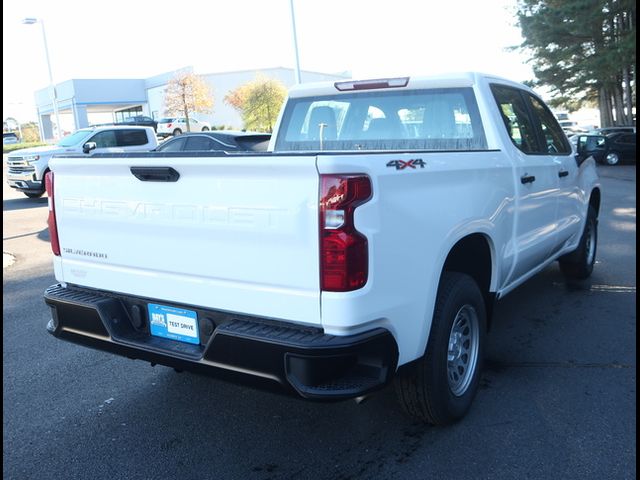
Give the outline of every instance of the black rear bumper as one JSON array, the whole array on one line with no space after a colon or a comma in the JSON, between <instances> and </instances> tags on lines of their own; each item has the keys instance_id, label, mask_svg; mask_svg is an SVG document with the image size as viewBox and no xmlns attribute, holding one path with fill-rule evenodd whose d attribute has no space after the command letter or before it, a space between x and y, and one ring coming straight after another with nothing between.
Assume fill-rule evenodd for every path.
<instances>
[{"instance_id":1,"label":"black rear bumper","mask_svg":"<svg viewBox=\"0 0 640 480\"><path fill-rule=\"evenodd\" d=\"M60 284L49 287L43 297L52 310L52 319L47 326L48 331L58 338L89 347L132 358L267 388L275 387L308 399L333 400L358 397L380 388L389 382L396 370L398 355L397 344L388 330L380 328L349 336L325 335L322 329L186 306L198 313L201 345L188 344L149 335L146 303L168 303L162 301L122 295L68 285L64 287Z\"/></svg>"}]
</instances>

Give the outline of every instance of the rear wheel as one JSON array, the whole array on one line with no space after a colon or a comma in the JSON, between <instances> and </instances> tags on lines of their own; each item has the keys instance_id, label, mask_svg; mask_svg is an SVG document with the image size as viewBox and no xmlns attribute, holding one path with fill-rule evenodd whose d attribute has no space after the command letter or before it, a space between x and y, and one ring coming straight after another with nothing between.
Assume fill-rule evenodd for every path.
<instances>
[{"instance_id":1,"label":"rear wheel","mask_svg":"<svg viewBox=\"0 0 640 480\"><path fill-rule=\"evenodd\" d=\"M621 162L620 161L620 155L616 152L611 152L606 155L605 160L606 164L611 166L616 165Z\"/></svg>"},{"instance_id":2,"label":"rear wheel","mask_svg":"<svg viewBox=\"0 0 640 480\"><path fill-rule=\"evenodd\" d=\"M588 278L592 273L595 262L597 247L597 215L595 209L591 206L589 206L584 230L578 246L576 250L560 258L559 263L560 269L564 276L570 279L581 280Z\"/></svg>"},{"instance_id":3,"label":"rear wheel","mask_svg":"<svg viewBox=\"0 0 640 480\"><path fill-rule=\"evenodd\" d=\"M177 136L182 134L182 130L178 128L177 128L172 132L173 136Z\"/></svg>"},{"instance_id":4,"label":"rear wheel","mask_svg":"<svg viewBox=\"0 0 640 480\"><path fill-rule=\"evenodd\" d=\"M434 315L425 355L418 360L400 370L396 382L396 392L403 409L411 416L435 425L444 425L452 423L463 417L469 409L477 391L481 374L486 326L486 312L482 293L473 279L469 275L453 272L444 272L439 286Z\"/></svg>"},{"instance_id":5,"label":"rear wheel","mask_svg":"<svg viewBox=\"0 0 640 480\"><path fill-rule=\"evenodd\" d=\"M205 127L202 128L203 133L204 131L208 131L210 130L209 128L205 126Z\"/></svg>"}]
</instances>

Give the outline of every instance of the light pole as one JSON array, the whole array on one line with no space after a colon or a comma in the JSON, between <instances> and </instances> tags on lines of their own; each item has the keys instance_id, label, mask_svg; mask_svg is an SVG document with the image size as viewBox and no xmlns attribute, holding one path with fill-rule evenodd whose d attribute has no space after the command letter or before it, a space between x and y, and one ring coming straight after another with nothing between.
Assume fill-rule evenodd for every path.
<instances>
[{"instance_id":1,"label":"light pole","mask_svg":"<svg viewBox=\"0 0 640 480\"><path fill-rule=\"evenodd\" d=\"M50 86L50 95L52 100L53 108L56 120L56 132L53 136L58 140L60 137L61 127L59 119L59 115L57 101L57 95L54 82L53 81L52 71L50 61L47 41L44 23L43 19L33 18L26 18L21 21L24 24L32 25L30 24L40 23L42 31L46 58L49 76Z\"/></svg>"},{"instance_id":2,"label":"light pole","mask_svg":"<svg viewBox=\"0 0 640 480\"><path fill-rule=\"evenodd\" d=\"M295 21L295 17L293 0L290 0L291 17L292 21L293 38L295 57L296 67L295 72L295 76L296 84L300 84L301 82L300 66L299 59L297 40L297 35Z\"/></svg>"}]
</instances>

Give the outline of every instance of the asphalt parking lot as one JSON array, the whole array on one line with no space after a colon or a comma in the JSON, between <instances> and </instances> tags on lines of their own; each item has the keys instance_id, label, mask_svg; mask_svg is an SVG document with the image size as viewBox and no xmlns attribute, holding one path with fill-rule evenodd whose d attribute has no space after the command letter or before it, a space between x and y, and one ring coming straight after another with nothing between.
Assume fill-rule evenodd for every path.
<instances>
[{"instance_id":1,"label":"asphalt parking lot","mask_svg":"<svg viewBox=\"0 0 640 480\"><path fill-rule=\"evenodd\" d=\"M44 330L50 314L42 299L42 291L54 282L46 227L47 199L30 200L8 188L3 178L3 251L13 254L15 262L3 270L3 472L6 479L366 479L485 478L635 479L636 475L636 166L598 167L603 186L597 266L590 281L567 285L555 264L498 303L488 345L487 366L480 391L470 413L463 421L449 428L426 427L402 416L390 387L362 403L315 404L268 393L97 352L54 339Z\"/></svg>"}]
</instances>

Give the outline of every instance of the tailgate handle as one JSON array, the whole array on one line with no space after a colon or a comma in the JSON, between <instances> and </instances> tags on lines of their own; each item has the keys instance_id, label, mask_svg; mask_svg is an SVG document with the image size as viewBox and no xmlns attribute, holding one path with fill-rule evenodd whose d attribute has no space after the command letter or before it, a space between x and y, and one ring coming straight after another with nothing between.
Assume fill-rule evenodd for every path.
<instances>
[{"instance_id":1,"label":"tailgate handle","mask_svg":"<svg viewBox=\"0 0 640 480\"><path fill-rule=\"evenodd\" d=\"M177 182L181 174L171 167L130 167L130 171L135 177L141 181L160 182Z\"/></svg>"}]
</instances>

